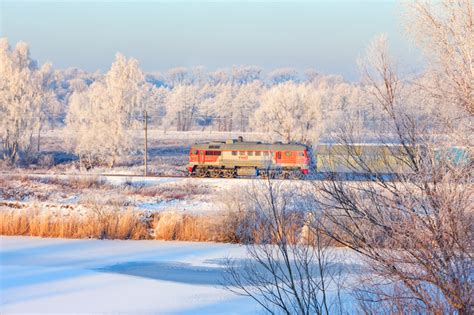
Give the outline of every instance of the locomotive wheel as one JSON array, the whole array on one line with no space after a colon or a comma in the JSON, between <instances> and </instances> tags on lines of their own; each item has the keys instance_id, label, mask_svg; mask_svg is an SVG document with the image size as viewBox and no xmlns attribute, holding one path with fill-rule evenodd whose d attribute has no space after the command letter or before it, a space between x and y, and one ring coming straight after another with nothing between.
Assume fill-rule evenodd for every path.
<instances>
[{"instance_id":1,"label":"locomotive wheel","mask_svg":"<svg viewBox=\"0 0 474 315\"><path fill-rule=\"evenodd\" d=\"M273 171L269 171L267 176L271 179L276 179L280 177L280 172L275 170L271 170Z\"/></svg>"},{"instance_id":2,"label":"locomotive wheel","mask_svg":"<svg viewBox=\"0 0 474 315\"><path fill-rule=\"evenodd\" d=\"M199 168L195 170L197 171L195 172L197 177L205 177L207 172L207 170L203 168Z\"/></svg>"},{"instance_id":3,"label":"locomotive wheel","mask_svg":"<svg viewBox=\"0 0 474 315\"><path fill-rule=\"evenodd\" d=\"M289 175L289 178L292 179L302 179L302 174L300 172L296 171L292 171Z\"/></svg>"},{"instance_id":4,"label":"locomotive wheel","mask_svg":"<svg viewBox=\"0 0 474 315\"><path fill-rule=\"evenodd\" d=\"M210 177L214 178L218 178L221 177L221 170L217 169L211 169L210 172Z\"/></svg>"},{"instance_id":5,"label":"locomotive wheel","mask_svg":"<svg viewBox=\"0 0 474 315\"><path fill-rule=\"evenodd\" d=\"M231 178L235 177L235 171L230 169L227 169L223 171L223 177L227 178Z\"/></svg>"}]
</instances>

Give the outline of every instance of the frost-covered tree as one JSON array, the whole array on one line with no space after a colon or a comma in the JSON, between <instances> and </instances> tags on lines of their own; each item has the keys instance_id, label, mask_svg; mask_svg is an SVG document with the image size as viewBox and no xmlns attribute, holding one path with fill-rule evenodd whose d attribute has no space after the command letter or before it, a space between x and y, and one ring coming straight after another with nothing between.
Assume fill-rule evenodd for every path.
<instances>
[{"instance_id":1,"label":"frost-covered tree","mask_svg":"<svg viewBox=\"0 0 474 315\"><path fill-rule=\"evenodd\" d=\"M320 76L319 72L314 69L308 69L304 71L304 73L305 77L308 82L311 82L315 80Z\"/></svg>"},{"instance_id":2,"label":"frost-covered tree","mask_svg":"<svg viewBox=\"0 0 474 315\"><path fill-rule=\"evenodd\" d=\"M291 68L280 68L274 70L268 74L269 81L273 84L278 84L290 81L296 82L298 79L298 73L295 69Z\"/></svg>"},{"instance_id":3,"label":"frost-covered tree","mask_svg":"<svg viewBox=\"0 0 474 315\"><path fill-rule=\"evenodd\" d=\"M127 131L137 116L141 114L145 106L144 97L147 91L147 86L137 61L133 58L127 59L122 54L117 54L114 63L104 79L94 83L85 91L76 93L70 98L69 111L67 117L67 127L71 134L71 144L74 151L86 165L92 166L96 164L107 164L112 168L120 156L132 149L132 143Z\"/></svg>"},{"instance_id":4,"label":"frost-covered tree","mask_svg":"<svg viewBox=\"0 0 474 315\"><path fill-rule=\"evenodd\" d=\"M262 70L260 67L254 66L233 66L231 71L232 77L232 82L237 85L242 84L246 84L256 80L259 80Z\"/></svg>"},{"instance_id":5,"label":"frost-covered tree","mask_svg":"<svg viewBox=\"0 0 474 315\"><path fill-rule=\"evenodd\" d=\"M229 80L229 74L227 69L219 69L215 71L210 73L209 74L209 80L212 85L216 85L223 84L227 83Z\"/></svg>"},{"instance_id":6,"label":"frost-covered tree","mask_svg":"<svg viewBox=\"0 0 474 315\"><path fill-rule=\"evenodd\" d=\"M173 87L179 85L189 84L190 82L188 69L184 67L178 67L176 68L170 69L166 74L166 81L169 85Z\"/></svg>"},{"instance_id":7,"label":"frost-covered tree","mask_svg":"<svg viewBox=\"0 0 474 315\"><path fill-rule=\"evenodd\" d=\"M147 87L145 83L144 75L139 67L139 64L137 60L133 58L126 59L122 54L118 53L111 68L105 77L105 83L108 93L111 98L110 102L110 106L114 108L120 116L120 118L125 126L129 126L133 122L133 117L142 112L144 108L144 95L145 97Z\"/></svg>"},{"instance_id":8,"label":"frost-covered tree","mask_svg":"<svg viewBox=\"0 0 474 315\"><path fill-rule=\"evenodd\" d=\"M151 84L147 84L147 89L144 101L146 102L146 107L148 114L149 119L157 125L162 124L166 114L166 101L169 94L170 90L164 87L157 87Z\"/></svg>"},{"instance_id":9,"label":"frost-covered tree","mask_svg":"<svg viewBox=\"0 0 474 315\"><path fill-rule=\"evenodd\" d=\"M364 86L352 84L345 82L333 84L320 82L318 89L323 96L323 102L322 111L326 125L325 131L329 133L336 132L345 127L349 120L353 126L357 125L361 128L367 131L371 128L373 110L367 97ZM328 79L331 80L330 76Z\"/></svg>"},{"instance_id":10,"label":"frost-covered tree","mask_svg":"<svg viewBox=\"0 0 474 315\"><path fill-rule=\"evenodd\" d=\"M214 99L216 96L216 90L215 86L209 84L205 84L200 90L200 99L198 113L196 117L196 123L201 126L203 130L210 126L214 123L215 119L214 103Z\"/></svg>"},{"instance_id":11,"label":"frost-covered tree","mask_svg":"<svg viewBox=\"0 0 474 315\"><path fill-rule=\"evenodd\" d=\"M46 126L54 126L57 115L61 112L61 105L54 91L56 84L56 80L54 72L51 64L45 64L40 68L41 78L42 76L41 84L43 91L40 103L40 108L38 112L38 121L36 133L36 148L39 153L40 151L41 137L41 133Z\"/></svg>"},{"instance_id":12,"label":"frost-covered tree","mask_svg":"<svg viewBox=\"0 0 474 315\"><path fill-rule=\"evenodd\" d=\"M189 79L190 83L200 86L202 86L206 84L208 80L208 77L205 66L198 66L192 68L189 75L190 77Z\"/></svg>"},{"instance_id":13,"label":"frost-covered tree","mask_svg":"<svg viewBox=\"0 0 474 315\"><path fill-rule=\"evenodd\" d=\"M243 132L247 131L250 119L254 113L260 105L260 96L262 89L262 83L259 81L253 81L246 84L241 85L238 90L234 100L236 116L236 124L239 128L239 130Z\"/></svg>"},{"instance_id":14,"label":"frost-covered tree","mask_svg":"<svg viewBox=\"0 0 474 315\"><path fill-rule=\"evenodd\" d=\"M11 49L6 38L0 39L0 138L2 143L3 159L13 163L17 158L20 151L26 152L31 149L33 136L40 129L50 105L56 101L48 79L51 72L51 68L48 64L38 69L37 63L30 58L29 48L27 44L23 42L19 42L14 49Z\"/></svg>"},{"instance_id":15,"label":"frost-covered tree","mask_svg":"<svg viewBox=\"0 0 474 315\"><path fill-rule=\"evenodd\" d=\"M60 110L58 114L56 112L55 123L61 124L65 122L65 118L67 113L67 108L69 103L69 99L74 92L81 92L83 91L94 82L104 77L99 71L89 72L75 68L69 68L63 70L59 69L54 72L54 90L60 103Z\"/></svg>"},{"instance_id":16,"label":"frost-covered tree","mask_svg":"<svg viewBox=\"0 0 474 315\"><path fill-rule=\"evenodd\" d=\"M409 33L424 53L428 66L428 74L432 77L429 83L422 86L448 107L453 101L472 115L474 115L474 11L472 0L454 0L428 1L416 0L407 3L406 15L408 20L406 24Z\"/></svg>"},{"instance_id":17,"label":"frost-covered tree","mask_svg":"<svg viewBox=\"0 0 474 315\"><path fill-rule=\"evenodd\" d=\"M233 121L235 114L235 98L237 94L238 89L236 85L230 84L226 84L220 85L216 87L217 91L216 96L214 99L213 108L216 121L219 131L232 131L234 127Z\"/></svg>"},{"instance_id":18,"label":"frost-covered tree","mask_svg":"<svg viewBox=\"0 0 474 315\"><path fill-rule=\"evenodd\" d=\"M198 107L200 102L200 95L199 88L195 85L178 85L170 92L166 100L166 113L165 122L167 126L175 125L178 131L188 131L191 129L194 117L198 111Z\"/></svg>"},{"instance_id":19,"label":"frost-covered tree","mask_svg":"<svg viewBox=\"0 0 474 315\"><path fill-rule=\"evenodd\" d=\"M321 109L321 104L322 96L315 88L305 84L297 84L288 82L272 87L261 96L261 106L256 112L253 121L258 130L272 134L289 142L294 141L311 144L315 144L323 130L323 123Z\"/></svg>"}]
</instances>

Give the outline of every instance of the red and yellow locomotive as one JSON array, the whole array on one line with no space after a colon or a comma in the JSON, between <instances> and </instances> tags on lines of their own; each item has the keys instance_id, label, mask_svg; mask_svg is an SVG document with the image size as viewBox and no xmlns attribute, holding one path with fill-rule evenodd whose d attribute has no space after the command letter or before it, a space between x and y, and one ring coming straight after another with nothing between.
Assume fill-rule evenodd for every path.
<instances>
[{"instance_id":1,"label":"red and yellow locomotive","mask_svg":"<svg viewBox=\"0 0 474 315\"><path fill-rule=\"evenodd\" d=\"M213 142L197 144L193 145L190 150L189 161L187 168L191 176L204 177L218 177L233 178L233 177L249 175L265 177L269 176L283 178L299 178L309 173L309 160L307 147L299 144L294 144L250 142L245 142L240 138L237 140L228 140L224 142Z\"/></svg>"}]
</instances>

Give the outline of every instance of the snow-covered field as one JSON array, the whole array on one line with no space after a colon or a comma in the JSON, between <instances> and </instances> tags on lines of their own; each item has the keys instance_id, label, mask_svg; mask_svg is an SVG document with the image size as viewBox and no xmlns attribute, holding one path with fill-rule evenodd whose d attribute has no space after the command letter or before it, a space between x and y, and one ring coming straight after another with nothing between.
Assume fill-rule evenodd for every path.
<instances>
[{"instance_id":1,"label":"snow-covered field","mask_svg":"<svg viewBox=\"0 0 474 315\"><path fill-rule=\"evenodd\" d=\"M0 237L0 313L135 313L146 314L150 313L197 314L250 314L261 313L261 309L250 298L233 294L222 287L223 282L224 262L226 258L245 258L245 248L238 245L207 243L149 241L74 240L58 239L47 239L24 237ZM348 272L355 261L347 256L346 260ZM345 249L334 249L340 251Z\"/></svg>"}]
</instances>

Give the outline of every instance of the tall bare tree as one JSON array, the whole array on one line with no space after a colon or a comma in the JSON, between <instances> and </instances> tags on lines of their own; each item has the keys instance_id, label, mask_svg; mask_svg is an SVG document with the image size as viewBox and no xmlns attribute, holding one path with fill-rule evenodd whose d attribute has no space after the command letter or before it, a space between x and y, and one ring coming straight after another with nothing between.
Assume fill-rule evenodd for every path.
<instances>
[{"instance_id":1,"label":"tall bare tree","mask_svg":"<svg viewBox=\"0 0 474 315\"><path fill-rule=\"evenodd\" d=\"M372 273L372 278L368 286L359 292L364 310L392 313L417 312L470 314L474 309L474 293L472 284L474 277L474 216L472 180L472 165L469 160L470 148L451 148L456 138L442 137L428 128L406 108L410 95L406 93L404 82L400 79L395 66L389 55L385 38L380 37L369 48L367 58L361 62L365 83L370 89L374 103L383 109L384 114L381 118L387 131L392 133L398 145L386 145L376 155L364 156L354 144L356 137L352 129L348 128L340 134L339 140L345 151L340 153L341 161L356 172L362 170L367 176L367 181L346 182L334 178L316 186L320 206L324 211L327 222L324 229L330 237L364 255ZM382 169L396 176L390 179L380 174ZM430 117L438 122L444 120ZM456 102L450 106L460 106Z\"/></svg>"}]
</instances>

